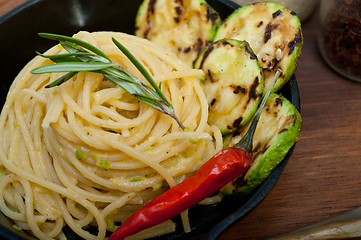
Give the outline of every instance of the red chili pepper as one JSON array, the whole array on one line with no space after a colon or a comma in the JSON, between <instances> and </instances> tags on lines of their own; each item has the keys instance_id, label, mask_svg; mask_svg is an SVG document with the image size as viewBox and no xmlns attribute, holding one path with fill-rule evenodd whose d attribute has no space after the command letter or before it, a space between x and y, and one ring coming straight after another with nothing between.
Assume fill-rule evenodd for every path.
<instances>
[{"instance_id":1,"label":"red chili pepper","mask_svg":"<svg viewBox=\"0 0 361 240\"><path fill-rule=\"evenodd\" d=\"M131 216L112 234L108 240L121 240L128 236L163 222L175 216L194 205L198 203L247 171L252 163L252 158L251 154L252 148L252 140L261 112L276 81L282 73L281 69L277 69L276 73L268 88L246 134L235 146L224 149L219 152L209 160L198 170L194 176L186 179L182 182L156 198L144 206Z\"/></svg>"},{"instance_id":2,"label":"red chili pepper","mask_svg":"<svg viewBox=\"0 0 361 240\"><path fill-rule=\"evenodd\" d=\"M123 239L127 236L132 235L147 228L154 226L167 220L179 214L185 210L198 203L224 186L239 176L245 173L249 168L252 162L251 156L242 148L231 147L222 150L215 155L200 168L193 177L187 178L182 182L156 198L144 206L131 216L110 236L109 240L118 240Z\"/></svg>"}]
</instances>

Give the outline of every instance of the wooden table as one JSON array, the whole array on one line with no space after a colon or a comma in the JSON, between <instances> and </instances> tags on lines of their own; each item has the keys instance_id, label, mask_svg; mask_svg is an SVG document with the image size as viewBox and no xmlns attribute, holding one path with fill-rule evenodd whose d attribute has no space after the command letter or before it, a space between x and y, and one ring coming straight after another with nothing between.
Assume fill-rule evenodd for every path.
<instances>
[{"instance_id":1,"label":"wooden table","mask_svg":"<svg viewBox=\"0 0 361 240\"><path fill-rule=\"evenodd\" d=\"M266 198L251 212L243 219L226 231L219 239L223 240L240 239L263 239L293 230L359 207L361 203L361 164L361 128L358 123L361 118L361 83L350 81L337 74L325 64L319 53L316 40L318 9L313 14L303 25L304 46L296 73L301 99L301 112L303 120L303 126L300 137L293 154L276 186ZM0 15L1 15L27 0L0 0Z\"/></svg>"}]
</instances>

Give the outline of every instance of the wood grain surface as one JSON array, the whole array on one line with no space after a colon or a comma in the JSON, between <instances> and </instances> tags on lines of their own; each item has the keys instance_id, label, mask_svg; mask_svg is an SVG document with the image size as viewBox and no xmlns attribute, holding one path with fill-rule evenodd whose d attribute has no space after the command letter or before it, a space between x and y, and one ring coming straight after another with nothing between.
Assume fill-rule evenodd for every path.
<instances>
[{"instance_id":1,"label":"wood grain surface","mask_svg":"<svg viewBox=\"0 0 361 240\"><path fill-rule=\"evenodd\" d=\"M300 137L293 154L276 186L266 198L252 211L244 218L227 230L219 239L223 240L242 239L264 239L302 227L361 206L361 147L361 83L348 80L334 72L323 60L319 53L316 38L317 34L318 8L314 13L307 21L303 23L304 45L296 73L301 99L301 113L303 121L303 125ZM0 15L2 15L26 0L0 0Z\"/></svg>"}]
</instances>

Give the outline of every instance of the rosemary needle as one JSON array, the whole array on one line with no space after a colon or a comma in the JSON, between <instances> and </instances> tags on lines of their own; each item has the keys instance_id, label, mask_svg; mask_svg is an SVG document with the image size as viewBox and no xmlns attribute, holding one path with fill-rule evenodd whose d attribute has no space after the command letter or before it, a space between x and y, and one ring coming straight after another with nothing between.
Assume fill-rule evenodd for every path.
<instances>
[{"instance_id":1,"label":"rosemary needle","mask_svg":"<svg viewBox=\"0 0 361 240\"><path fill-rule=\"evenodd\" d=\"M146 80L150 83L151 87L146 85L122 67L116 63L112 62L110 58L99 49L88 43L78 39L61 35L45 33L39 33L39 36L53 40L59 41L61 45L68 53L55 55L45 55L36 53L43 57L51 60L55 63L41 66L32 70L31 73L38 74L56 72L68 72L65 75L57 79L46 86L47 88L57 86L65 82L70 79L79 72L84 71L100 73L109 80L120 86L139 101L144 103L157 110L174 118L180 127L184 130L185 128L177 117L171 104L166 98L149 73L137 59L132 55L130 51L126 48L114 38L111 39L115 44L144 76Z\"/></svg>"}]
</instances>

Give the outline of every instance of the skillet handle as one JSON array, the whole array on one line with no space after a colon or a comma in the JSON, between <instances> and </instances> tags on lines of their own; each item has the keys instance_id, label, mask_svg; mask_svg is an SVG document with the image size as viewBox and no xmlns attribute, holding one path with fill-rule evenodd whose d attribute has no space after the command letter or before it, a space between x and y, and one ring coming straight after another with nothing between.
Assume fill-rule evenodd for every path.
<instances>
[{"instance_id":1,"label":"skillet handle","mask_svg":"<svg viewBox=\"0 0 361 240\"><path fill-rule=\"evenodd\" d=\"M299 229L283 234L270 238L268 240L295 240L318 239L344 239L357 238L361 237L361 207L350 211L336 216L319 222L306 227Z\"/></svg>"}]
</instances>

